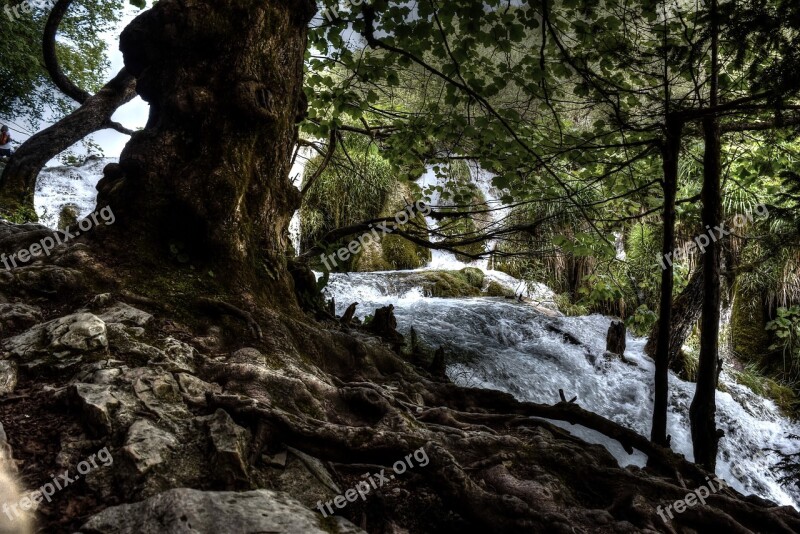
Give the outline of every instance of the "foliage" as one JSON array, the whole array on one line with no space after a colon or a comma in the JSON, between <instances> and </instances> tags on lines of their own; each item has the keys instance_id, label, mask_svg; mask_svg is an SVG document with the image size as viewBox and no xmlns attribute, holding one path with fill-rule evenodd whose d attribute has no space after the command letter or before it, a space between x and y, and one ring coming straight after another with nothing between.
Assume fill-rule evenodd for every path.
<instances>
[{"instance_id":1,"label":"foliage","mask_svg":"<svg viewBox=\"0 0 800 534\"><path fill-rule=\"evenodd\" d=\"M644 304L638 307L633 314L628 317L625 322L627 328L633 332L637 336L644 336L649 334L651 329L658 319L657 313L651 310Z\"/></svg>"},{"instance_id":2,"label":"foliage","mask_svg":"<svg viewBox=\"0 0 800 534\"><path fill-rule=\"evenodd\" d=\"M18 10L20 17L9 16L7 11L0 14L0 57L4 58L0 65L0 116L5 120L16 117L24 117L30 127L35 127L42 120L52 121L71 111L76 105L71 99L63 95L54 85L44 67L41 44L49 9L26 0L32 7L32 11L26 14ZM121 11L125 4L124 0L81 0L72 6L60 25L56 45L56 53L63 73L79 87L92 94L102 86L107 76L108 62L106 55L106 38L104 34L118 22ZM130 3L143 7L139 1ZM18 6L24 2L13 2Z\"/></svg>"},{"instance_id":3,"label":"foliage","mask_svg":"<svg viewBox=\"0 0 800 534\"><path fill-rule=\"evenodd\" d=\"M766 329L774 333L776 340L770 347L771 350L780 350L783 357L783 362L784 372L789 376L796 377L800 376L800 306L793 306L790 308L778 308L777 313L777 317L766 325Z\"/></svg>"}]
</instances>

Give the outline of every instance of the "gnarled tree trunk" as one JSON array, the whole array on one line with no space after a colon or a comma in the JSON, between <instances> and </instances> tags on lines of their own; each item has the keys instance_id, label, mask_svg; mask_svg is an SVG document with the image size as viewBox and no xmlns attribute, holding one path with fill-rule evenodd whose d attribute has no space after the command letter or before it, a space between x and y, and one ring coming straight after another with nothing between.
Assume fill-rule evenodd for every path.
<instances>
[{"instance_id":1,"label":"gnarled tree trunk","mask_svg":"<svg viewBox=\"0 0 800 534\"><path fill-rule=\"evenodd\" d=\"M175 252L202 273L215 270L217 281L241 293L257 293L280 306L294 299L285 258L288 241L288 223L299 202L299 194L288 179L297 123L304 117L307 103L302 91L304 55L307 41L307 25L317 8L311 0L242 0L185 2L180 0L163 0L134 20L122 33L120 45L128 71L137 79L137 93L152 106L146 129L133 135L117 163L108 166L99 185L98 207L111 206L117 222L95 234L121 256L121 264L137 266L148 261L165 264ZM136 257L126 256L126 251L135 251Z\"/></svg>"},{"instance_id":2,"label":"gnarled tree trunk","mask_svg":"<svg viewBox=\"0 0 800 534\"><path fill-rule=\"evenodd\" d=\"M672 316L668 353L670 357L669 367L678 374L683 370L681 361L677 356L680 352L683 345L690 334L692 328L701 316L703 293L703 284L702 269L698 269L692 275L687 285L673 301L672 308ZM659 327L657 322L651 329L644 351L650 358L655 358Z\"/></svg>"}]
</instances>

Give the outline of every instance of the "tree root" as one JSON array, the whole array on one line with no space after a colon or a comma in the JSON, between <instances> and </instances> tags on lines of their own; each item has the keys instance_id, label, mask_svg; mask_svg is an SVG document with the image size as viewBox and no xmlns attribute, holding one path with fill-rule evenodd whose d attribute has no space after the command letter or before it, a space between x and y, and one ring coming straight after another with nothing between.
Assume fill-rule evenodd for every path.
<instances>
[{"instance_id":1,"label":"tree root","mask_svg":"<svg viewBox=\"0 0 800 534\"><path fill-rule=\"evenodd\" d=\"M257 321L253 318L252 314L229 303L223 301L202 297L196 299L197 306L204 309L224 315L232 316L240 319L244 321L250 330L251 334L256 340L263 340L263 333L260 326Z\"/></svg>"}]
</instances>

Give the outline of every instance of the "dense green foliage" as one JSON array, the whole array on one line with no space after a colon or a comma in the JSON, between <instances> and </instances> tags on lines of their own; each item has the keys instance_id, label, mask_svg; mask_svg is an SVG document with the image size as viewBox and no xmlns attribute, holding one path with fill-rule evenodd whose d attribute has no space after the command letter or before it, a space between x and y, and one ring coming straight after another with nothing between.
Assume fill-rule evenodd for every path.
<instances>
[{"instance_id":1,"label":"dense green foliage","mask_svg":"<svg viewBox=\"0 0 800 534\"><path fill-rule=\"evenodd\" d=\"M35 127L43 119L50 120L66 113L75 107L75 103L56 89L44 67L42 55L42 37L49 10L34 5L30 14L18 10L19 18L9 9L0 14L0 70L0 118L23 117L30 127ZM60 65L66 76L79 87L91 93L100 88L108 76L107 45L104 34L118 22L123 0L83 0L73 5L60 26L57 41L57 53ZM18 6L28 2L13 2Z\"/></svg>"}]
</instances>

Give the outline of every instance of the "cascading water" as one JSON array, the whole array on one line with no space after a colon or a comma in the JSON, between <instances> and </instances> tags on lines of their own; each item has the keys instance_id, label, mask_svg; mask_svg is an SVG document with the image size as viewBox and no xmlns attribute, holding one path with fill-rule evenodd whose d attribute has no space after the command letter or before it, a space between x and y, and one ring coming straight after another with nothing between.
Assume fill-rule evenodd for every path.
<instances>
[{"instance_id":1,"label":"cascading water","mask_svg":"<svg viewBox=\"0 0 800 534\"><path fill-rule=\"evenodd\" d=\"M444 346L460 357L448 366L448 375L456 383L505 391L524 401L552 404L558 401L559 388L569 397L576 396L580 405L648 437L652 418L654 362L642 352L646 339L627 336L626 362L604 356L606 335L611 319L598 315L579 317L553 317L541 313L532 306L509 299L489 297L459 298L430 298L412 271L385 272L332 274L325 292L336 300L337 314L342 314L350 303L359 302L357 316L362 318L389 304L394 305L399 330L407 335L413 327L422 342L434 348ZM800 509L800 490L793 482L783 482L776 466L781 458L775 451L794 454L800 450L800 425L784 417L772 401L762 398L724 372L720 376L721 391L717 392L717 426L725 432L718 459L718 475L743 494L753 494ZM672 449L693 460L688 411L696 386L670 373L670 398L668 426ZM436 269L459 270L468 266L481 268L488 277L513 291L552 306L553 292L542 284L527 284L501 272L488 270L486 260L464 264L451 253L435 251L429 265L417 271ZM642 453L627 454L617 442L587 428L554 421L558 425L590 442L602 444L624 465L644 465L646 458ZM491 206L499 196L490 185L490 174L472 171L473 180ZM443 184L430 169L418 182L424 188ZM493 212L495 222L506 215L501 208ZM435 206L440 198L435 190L430 199ZM428 219L429 227L435 227L436 221Z\"/></svg>"},{"instance_id":2,"label":"cascading water","mask_svg":"<svg viewBox=\"0 0 800 534\"><path fill-rule=\"evenodd\" d=\"M104 167L110 163L118 162L118 158L89 157L81 166L66 166L48 167L42 170L38 176L34 201L34 206L41 224L53 228L57 227L61 210L68 205L73 205L78 208L79 218L85 217L95 209L97 192L96 185L103 174Z\"/></svg>"},{"instance_id":3,"label":"cascading water","mask_svg":"<svg viewBox=\"0 0 800 534\"><path fill-rule=\"evenodd\" d=\"M570 397L577 395L579 404L644 435L649 435L653 384L653 363L643 352L644 339L627 337L626 362L603 357L605 336L610 320L598 315L583 317L552 317L538 313L534 307L508 299L486 297L445 299L428 297L411 270L385 272L332 274L325 292L336 300L338 315L352 302L359 302L357 316L364 317L383 305L394 304L400 332L408 333L413 326L422 341L433 347L444 346L463 357L448 367L448 375L457 383L506 391L523 400L544 403L557 402L560 388ZM720 381L724 391L717 391L717 424L726 434L720 444L718 472L729 484L745 494L753 493L776 502L800 508L800 491L791 483L782 483L776 467L779 457L765 448L791 453L800 450L800 426L782 416L774 404L733 381L724 371ZM44 224L55 227L61 207L68 203L76 204L84 217L95 207L95 186L105 166L114 159L90 159L82 167L59 167L44 169L38 181L35 206ZM692 459L688 412L695 386L670 373L669 429L673 449ZM485 260L468 264L485 270L487 281L494 281L553 310L553 292L542 284L524 283L502 272L489 270ZM602 444L624 465L644 465L642 454L627 455L618 443L583 427L556 422L560 426L589 441ZM441 268L456 270L469 266L450 253L435 252L433 262L419 271ZM490 186L490 174L473 173L473 180L489 202L497 204L497 192ZM420 180L422 186L437 183L432 171ZM296 215L292 240L298 246L299 220ZM745 473L740 480L730 471L735 464ZM502 209L495 211L495 221L505 215ZM298 165L293 170L293 176L303 169Z\"/></svg>"},{"instance_id":4,"label":"cascading water","mask_svg":"<svg viewBox=\"0 0 800 534\"><path fill-rule=\"evenodd\" d=\"M581 317L547 317L528 305L507 299L487 297L463 298L427 298L421 286L411 287L402 279L408 275L396 272L333 274L325 291L336 300L338 315L352 302L359 302L357 317L363 318L379 307L393 303L400 331L406 335L413 327L422 341L433 347L444 346L463 357L463 361L448 366L448 376L457 383L506 391L521 400L552 404L558 401L558 390L562 388L568 397L577 395L580 405L646 436L650 434L654 364L643 352L644 339L628 336L626 358L630 363L604 358L605 338L611 320L599 315ZM725 392L717 391L717 424L726 434L720 444L718 474L735 488L746 494L754 493L784 505L800 506L800 491L790 483L782 483L776 467L779 456L762 448L796 453L800 444L794 436L800 435L800 426L782 416L774 403L758 396L723 373L720 382ZM692 459L688 412L695 386L670 373L669 432L674 450ZM627 455L617 442L584 428L563 423L556 424L583 438L606 446L622 465L644 465L642 454ZM738 480L731 471L733 464L741 467L745 474ZM566 340L564 333L579 341L579 346Z\"/></svg>"}]
</instances>

